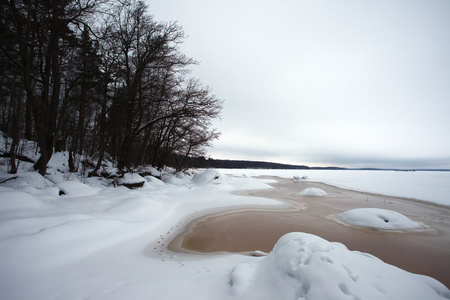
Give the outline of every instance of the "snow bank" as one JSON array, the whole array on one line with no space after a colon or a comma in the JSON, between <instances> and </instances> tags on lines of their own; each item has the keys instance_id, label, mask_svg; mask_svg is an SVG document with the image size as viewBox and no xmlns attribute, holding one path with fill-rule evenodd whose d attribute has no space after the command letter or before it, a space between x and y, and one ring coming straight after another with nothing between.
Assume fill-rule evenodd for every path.
<instances>
[{"instance_id":1,"label":"snow bank","mask_svg":"<svg viewBox=\"0 0 450 300\"><path fill-rule=\"evenodd\" d=\"M61 192L62 191L65 196L78 197L84 196L88 196L96 194L96 191L94 190L89 186L85 184L79 182L73 181L65 181L58 184L57 185L57 186Z\"/></svg>"},{"instance_id":2,"label":"snow bank","mask_svg":"<svg viewBox=\"0 0 450 300\"><path fill-rule=\"evenodd\" d=\"M413 274L386 263L368 254L348 250L345 246L339 243L331 243L317 236L305 233L290 233L281 237L270 254L258 262L244 262L236 266L231 272L229 276L230 293L234 299L258 300L271 299L309 299L313 300L330 299L338 300L359 299L369 300L388 299L450 299L450 291L441 283L427 276Z\"/></svg>"},{"instance_id":3,"label":"snow bank","mask_svg":"<svg viewBox=\"0 0 450 300\"><path fill-rule=\"evenodd\" d=\"M325 196L329 195L323 190L318 188L308 187L310 188L306 188L298 194L305 196Z\"/></svg>"},{"instance_id":4,"label":"snow bank","mask_svg":"<svg viewBox=\"0 0 450 300\"><path fill-rule=\"evenodd\" d=\"M83 178L73 173L62 173L50 167L55 177L74 179L56 185L36 173L21 173L12 177L5 173L0 173L0 178L9 179L0 186L0 274L0 299L135 299L186 299L186 295L193 295L191 299L222 299L225 294L216 290L220 286L227 290L226 273L230 267L249 257L236 255L228 255L219 257L197 256L170 252L166 244L189 222L200 215L202 211L214 211L232 206L267 205L280 206L280 201L263 198L232 195L232 191L244 188L269 187L259 180L251 178L235 178L222 185L211 184L196 186L192 181L192 177L180 173L175 175L165 174L168 185L149 175L143 188L132 190L121 186L113 187L110 180L102 178ZM60 197L59 190L64 190L66 195ZM207 278L199 276L197 272L204 274ZM85 180L86 184L73 180Z\"/></svg>"},{"instance_id":5,"label":"snow bank","mask_svg":"<svg viewBox=\"0 0 450 300\"><path fill-rule=\"evenodd\" d=\"M147 175L149 176L144 176L144 178L150 186L156 187L159 186L163 186L166 184L163 181L153 176Z\"/></svg>"},{"instance_id":6,"label":"snow bank","mask_svg":"<svg viewBox=\"0 0 450 300\"><path fill-rule=\"evenodd\" d=\"M53 186L53 183L42 176L37 172L22 172L13 175L11 174L2 174L1 178L4 182L1 186L11 187L9 188L18 189L27 192L36 192L36 190L45 188Z\"/></svg>"},{"instance_id":7,"label":"snow bank","mask_svg":"<svg viewBox=\"0 0 450 300\"><path fill-rule=\"evenodd\" d=\"M193 176L192 181L194 184L201 185L212 183L213 184L218 184L223 182L224 180L222 175L219 171L210 169L202 172L198 173Z\"/></svg>"},{"instance_id":8,"label":"snow bank","mask_svg":"<svg viewBox=\"0 0 450 300\"><path fill-rule=\"evenodd\" d=\"M347 224L375 229L388 230L409 230L422 229L426 227L419 223L413 221L407 217L397 212L389 210L384 209L372 208L360 208L347 211L338 215L339 220L340 220Z\"/></svg>"},{"instance_id":9,"label":"snow bank","mask_svg":"<svg viewBox=\"0 0 450 300\"><path fill-rule=\"evenodd\" d=\"M0 201L0 214L6 213L10 213L15 210L34 209L44 209L49 208L49 206L36 199L31 195L27 193L19 191L13 190L2 190L0 196L1 194Z\"/></svg>"},{"instance_id":10,"label":"snow bank","mask_svg":"<svg viewBox=\"0 0 450 300\"><path fill-rule=\"evenodd\" d=\"M190 183L192 178L186 174L179 172L173 175L168 173L161 174L161 178L164 183L175 185L186 185Z\"/></svg>"}]
</instances>

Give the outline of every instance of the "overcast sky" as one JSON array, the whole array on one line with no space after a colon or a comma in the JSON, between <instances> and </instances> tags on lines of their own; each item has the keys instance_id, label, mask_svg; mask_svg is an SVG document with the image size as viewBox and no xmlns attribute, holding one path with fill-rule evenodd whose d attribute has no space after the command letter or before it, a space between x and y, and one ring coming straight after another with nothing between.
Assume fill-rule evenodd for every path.
<instances>
[{"instance_id":1,"label":"overcast sky","mask_svg":"<svg viewBox=\"0 0 450 300\"><path fill-rule=\"evenodd\" d=\"M223 134L208 151L212 158L261 160L318 166L417 168L450 168L450 0L372 0L287 1L211 0L145 0L156 21L178 21L188 37L181 47L183 53L199 61L200 65L192 67L192 74L212 89L212 93L225 101L221 119L213 124Z\"/></svg>"}]
</instances>

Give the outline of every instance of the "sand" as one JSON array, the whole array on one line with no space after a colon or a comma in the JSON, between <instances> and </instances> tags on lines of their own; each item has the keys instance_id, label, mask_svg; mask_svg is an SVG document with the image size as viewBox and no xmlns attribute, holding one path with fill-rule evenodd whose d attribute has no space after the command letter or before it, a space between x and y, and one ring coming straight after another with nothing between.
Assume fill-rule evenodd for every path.
<instances>
[{"instance_id":1,"label":"sand","mask_svg":"<svg viewBox=\"0 0 450 300\"><path fill-rule=\"evenodd\" d=\"M184 232L179 235L170 243L169 248L174 251L200 252L204 253L231 252L248 253L255 250L270 252L278 239L286 233L295 231L311 233L334 242L341 242L350 249L372 254L386 262L411 272L430 276L450 287L450 207L410 199L386 196L347 190L320 183L306 181L294 182L290 179L275 178L278 182L272 185L274 189L258 191L244 192L249 196L265 197L280 200L290 205L276 210L262 207L258 209L242 209L222 212L203 216L189 223ZM424 230L412 231L382 231L345 225L336 221L334 216L347 210L362 207L389 209L402 213L414 221L422 223L428 227ZM329 196L302 196L298 193L308 187L319 188L327 192Z\"/></svg>"}]
</instances>

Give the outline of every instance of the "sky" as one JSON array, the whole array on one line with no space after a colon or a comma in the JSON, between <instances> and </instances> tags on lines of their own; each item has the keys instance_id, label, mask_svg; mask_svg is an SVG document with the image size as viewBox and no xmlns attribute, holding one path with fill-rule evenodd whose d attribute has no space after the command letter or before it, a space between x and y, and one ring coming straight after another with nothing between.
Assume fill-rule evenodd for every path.
<instances>
[{"instance_id":1,"label":"sky","mask_svg":"<svg viewBox=\"0 0 450 300\"><path fill-rule=\"evenodd\" d=\"M213 124L221 133L221 137L208 150L209 156L216 159L260 160L314 166L368 167L389 168L450 168L450 1L446 0L316 0L312 1L290 0L277 1L227 0L145 0L155 21L176 21L183 29L187 37L180 50L200 63L192 68L191 75L210 87L212 94L224 101L221 120L215 120Z\"/></svg>"}]
</instances>

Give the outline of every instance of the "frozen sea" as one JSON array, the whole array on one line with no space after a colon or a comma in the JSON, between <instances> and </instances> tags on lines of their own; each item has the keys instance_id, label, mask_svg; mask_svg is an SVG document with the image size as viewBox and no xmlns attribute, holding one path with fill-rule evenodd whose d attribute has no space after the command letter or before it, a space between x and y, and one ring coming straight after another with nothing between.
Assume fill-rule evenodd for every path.
<instances>
[{"instance_id":1,"label":"frozen sea","mask_svg":"<svg viewBox=\"0 0 450 300\"><path fill-rule=\"evenodd\" d=\"M256 169L252 170L232 169L222 169L221 172L227 174L253 176L277 176L287 178L308 176L308 180L321 182L348 189L380 194L389 196L410 198L450 206L450 172L446 171L416 171L410 172L394 171L372 170L278 170Z\"/></svg>"}]
</instances>

